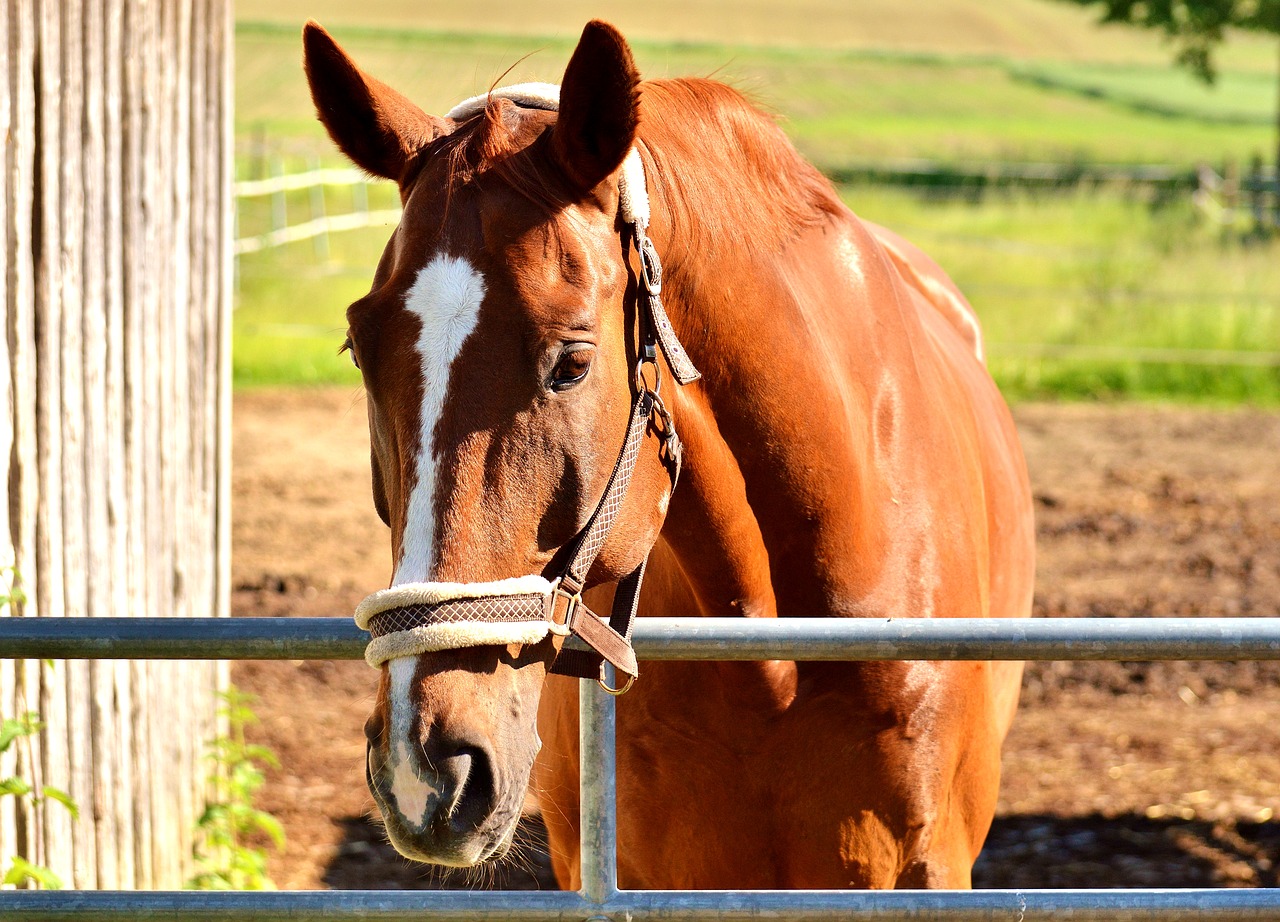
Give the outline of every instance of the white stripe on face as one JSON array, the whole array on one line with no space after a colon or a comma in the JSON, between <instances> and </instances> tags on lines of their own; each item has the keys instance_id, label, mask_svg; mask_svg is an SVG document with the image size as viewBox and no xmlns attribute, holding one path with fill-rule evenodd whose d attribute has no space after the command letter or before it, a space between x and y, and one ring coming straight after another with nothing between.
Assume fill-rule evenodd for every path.
<instances>
[{"instance_id":1,"label":"white stripe on face","mask_svg":"<svg viewBox=\"0 0 1280 922\"><path fill-rule=\"evenodd\" d=\"M434 503L436 468L434 432L442 413L452 366L477 321L485 290L482 275L464 259L437 254L420 272L405 297L405 305L422 323L416 345L421 364L422 396L418 449L401 550L392 585L429 581L434 561L436 514ZM421 745L416 730L416 710L411 702L412 680L416 671L417 657L401 657L390 661L390 726L387 770L391 774L390 799L407 823L418 827L426 822L431 802L438 792L419 777L414 754Z\"/></svg>"},{"instance_id":2,"label":"white stripe on face","mask_svg":"<svg viewBox=\"0 0 1280 922\"><path fill-rule=\"evenodd\" d=\"M436 472L434 432L442 413L452 365L475 326L485 291L484 280L480 273L465 259L438 254L421 270L405 297L405 307L422 322L416 346L422 366L422 397L419 444L414 483L409 500L400 561L396 568L393 585L430 580L434 557L436 514L434 503Z\"/></svg>"},{"instance_id":3,"label":"white stripe on face","mask_svg":"<svg viewBox=\"0 0 1280 922\"><path fill-rule=\"evenodd\" d=\"M416 673L417 657L402 657L390 661L390 698L392 714L387 767L391 775L390 801L409 825L419 827L426 823L432 800L438 793L435 788L420 777L413 751L419 744L410 740L416 740L416 734L412 733L414 714L410 706L412 679Z\"/></svg>"}]
</instances>

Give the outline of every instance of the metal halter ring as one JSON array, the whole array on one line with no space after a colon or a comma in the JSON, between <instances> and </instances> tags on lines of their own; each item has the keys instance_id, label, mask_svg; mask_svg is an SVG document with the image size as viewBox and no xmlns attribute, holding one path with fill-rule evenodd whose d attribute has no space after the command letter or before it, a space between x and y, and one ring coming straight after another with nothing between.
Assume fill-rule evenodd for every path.
<instances>
[{"instance_id":1,"label":"metal halter ring","mask_svg":"<svg viewBox=\"0 0 1280 922\"><path fill-rule=\"evenodd\" d=\"M636 680L636 676L628 676L624 685L619 688L610 687L602 678L597 678L597 683L602 690L614 697L618 697L626 693L632 686Z\"/></svg>"},{"instance_id":2,"label":"metal halter ring","mask_svg":"<svg viewBox=\"0 0 1280 922\"><path fill-rule=\"evenodd\" d=\"M637 394L647 392L656 398L660 395L662 383L661 367L655 355L653 358L643 357L637 362L634 372L634 381ZM645 378L644 370L646 365L653 368L653 385L651 388Z\"/></svg>"}]
</instances>

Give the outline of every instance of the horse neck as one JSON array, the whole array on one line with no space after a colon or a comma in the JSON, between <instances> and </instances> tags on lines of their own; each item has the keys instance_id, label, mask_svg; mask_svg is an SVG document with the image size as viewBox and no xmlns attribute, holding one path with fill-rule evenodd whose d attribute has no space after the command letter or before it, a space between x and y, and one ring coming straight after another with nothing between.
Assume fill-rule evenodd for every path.
<instances>
[{"instance_id":1,"label":"horse neck","mask_svg":"<svg viewBox=\"0 0 1280 922\"><path fill-rule=\"evenodd\" d=\"M672 504L664 537L673 547L707 614L818 614L832 611L833 600L859 598L854 585L868 582L858 568L875 566L876 534L885 527L864 512L881 506L866 495L884 488L873 474L871 409L859 397L875 385L841 355L848 343L872 339L876 323L870 311L842 318L839 328L830 328L831 289L839 284L822 240L833 232L856 235L860 230L851 216L810 227L788 246L769 254L728 246L702 250L702 257L677 256L668 262L664 284L673 320L704 375L700 382L674 396L677 422L687 446L687 471ZM821 257L807 270L796 264L812 251ZM680 244L667 239L666 251L683 255Z\"/></svg>"}]
</instances>

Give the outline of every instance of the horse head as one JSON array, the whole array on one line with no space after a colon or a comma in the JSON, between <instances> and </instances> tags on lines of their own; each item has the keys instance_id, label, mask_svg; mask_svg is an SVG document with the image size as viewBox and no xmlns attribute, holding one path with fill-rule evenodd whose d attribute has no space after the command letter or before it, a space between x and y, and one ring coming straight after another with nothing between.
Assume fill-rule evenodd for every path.
<instances>
[{"instance_id":1,"label":"horse head","mask_svg":"<svg viewBox=\"0 0 1280 922\"><path fill-rule=\"evenodd\" d=\"M637 132L639 79L627 44L612 27L595 21L587 26L564 75L556 108L552 87L535 88L528 99L484 96L444 117L431 117L399 93L362 72L322 28L309 22L304 33L306 71L320 119L339 148L362 170L398 182L403 211L366 295L349 307L347 348L361 372L367 393L374 505L391 530L394 576L373 616L410 598L439 606L452 598L546 596L572 556L613 475L619 447L632 431L640 347L636 335L638 277L632 269L620 195ZM503 853L511 841L539 743L535 720L543 680L565 641L557 620L478 623L468 616L457 622L393 631L374 658L382 672L374 710L366 725L368 782L397 850L417 860L467 867ZM637 570L658 537L672 485L670 471L650 430L608 534L581 579L585 585L609 582ZM573 603L584 586L558 594Z\"/></svg>"}]
</instances>

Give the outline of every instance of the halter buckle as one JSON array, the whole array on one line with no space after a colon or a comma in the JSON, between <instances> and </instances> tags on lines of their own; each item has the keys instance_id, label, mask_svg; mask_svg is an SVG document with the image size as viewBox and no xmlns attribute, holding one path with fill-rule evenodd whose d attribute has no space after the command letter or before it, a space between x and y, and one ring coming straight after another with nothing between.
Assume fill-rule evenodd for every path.
<instances>
[{"instance_id":1,"label":"halter buckle","mask_svg":"<svg viewBox=\"0 0 1280 922\"><path fill-rule=\"evenodd\" d=\"M547 598L545 616L550 626L551 632L560 636L570 636L572 629L578 610L583 604L581 588L571 593L563 587L563 579L556 579ZM562 617L556 617L562 611Z\"/></svg>"}]
</instances>

